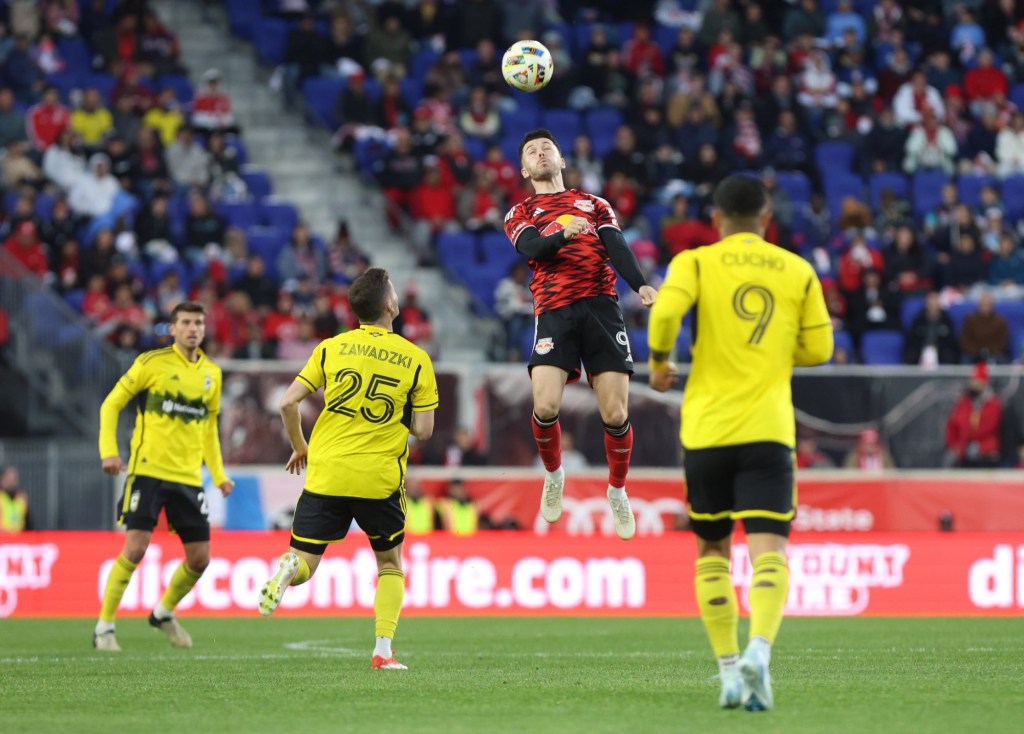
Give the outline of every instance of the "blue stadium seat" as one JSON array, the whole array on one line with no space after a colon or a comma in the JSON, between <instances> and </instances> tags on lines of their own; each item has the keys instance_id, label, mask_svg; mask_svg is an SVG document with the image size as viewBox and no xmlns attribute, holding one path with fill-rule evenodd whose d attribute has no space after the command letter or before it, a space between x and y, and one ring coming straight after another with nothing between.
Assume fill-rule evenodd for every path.
<instances>
[{"instance_id":1,"label":"blue stadium seat","mask_svg":"<svg viewBox=\"0 0 1024 734\"><path fill-rule=\"evenodd\" d=\"M181 286L187 291L190 285L191 279L191 274L188 267L182 261L166 262L162 262L154 260L151 264L149 270L149 282L150 286L154 287L160 283L169 272L177 272Z\"/></svg>"},{"instance_id":2,"label":"blue stadium seat","mask_svg":"<svg viewBox=\"0 0 1024 734\"><path fill-rule=\"evenodd\" d=\"M85 294L85 289L75 289L64 293L63 297L66 303L73 309L78 312L81 312Z\"/></svg>"},{"instance_id":3,"label":"blue stadium seat","mask_svg":"<svg viewBox=\"0 0 1024 734\"><path fill-rule=\"evenodd\" d=\"M499 281L507 275L507 268L502 264L483 263L485 264L470 264L461 270L466 286L475 297L479 301L485 306L488 312L493 312L495 300L494 292Z\"/></svg>"},{"instance_id":4,"label":"blue stadium seat","mask_svg":"<svg viewBox=\"0 0 1024 734\"><path fill-rule=\"evenodd\" d=\"M1024 176L1018 175L1013 175L1002 180L1002 198L1006 213L1008 219L1015 219L1024 215Z\"/></svg>"},{"instance_id":5,"label":"blue stadium seat","mask_svg":"<svg viewBox=\"0 0 1024 734\"><path fill-rule=\"evenodd\" d=\"M1016 109L1024 110L1024 83L1017 83L1010 89L1009 100L1018 108Z\"/></svg>"},{"instance_id":6,"label":"blue stadium seat","mask_svg":"<svg viewBox=\"0 0 1024 734\"><path fill-rule=\"evenodd\" d=\"M854 352L853 337L847 332L841 330L834 332L834 343L833 362L835 357L835 350L843 348L852 362Z\"/></svg>"},{"instance_id":7,"label":"blue stadium seat","mask_svg":"<svg viewBox=\"0 0 1024 734\"><path fill-rule=\"evenodd\" d=\"M273 190L271 179L268 174L260 169L250 166L244 166L241 170L241 175L247 186L250 195L258 201L272 194Z\"/></svg>"},{"instance_id":8,"label":"blue stadium seat","mask_svg":"<svg viewBox=\"0 0 1024 734\"><path fill-rule=\"evenodd\" d=\"M495 267L503 267L506 274L515 262L525 262L525 260L512 245L507 236L504 232L485 232L480 237L479 243L480 253L484 262Z\"/></svg>"},{"instance_id":9,"label":"blue stadium seat","mask_svg":"<svg viewBox=\"0 0 1024 734\"><path fill-rule=\"evenodd\" d=\"M422 82L426 75L442 55L428 44L421 44L419 48L414 54L408 67L411 75L417 78ZM413 100L406 100L411 103Z\"/></svg>"},{"instance_id":10,"label":"blue stadium seat","mask_svg":"<svg viewBox=\"0 0 1024 734\"><path fill-rule=\"evenodd\" d=\"M277 278L277 259L289 240L290 232L286 233L272 227L256 227L247 231L247 243L249 253L261 256L265 264L267 275L272 278Z\"/></svg>"},{"instance_id":11,"label":"blue stadium seat","mask_svg":"<svg viewBox=\"0 0 1024 734\"><path fill-rule=\"evenodd\" d=\"M302 87L304 100L314 122L330 129L336 128L339 123L335 115L335 107L338 97L346 87L346 81L342 79L335 79L323 77L311 77L304 81Z\"/></svg>"},{"instance_id":12,"label":"blue stadium seat","mask_svg":"<svg viewBox=\"0 0 1024 734\"><path fill-rule=\"evenodd\" d=\"M895 330L880 330L878 331L869 331L864 334L861 341L861 353L863 364L872 365L900 364L902 360L902 355L904 340L903 334Z\"/></svg>"},{"instance_id":13,"label":"blue stadium seat","mask_svg":"<svg viewBox=\"0 0 1024 734\"><path fill-rule=\"evenodd\" d=\"M299 215L295 206L288 202L273 196L262 201L262 217L265 225L286 232L290 236L293 230L299 221Z\"/></svg>"},{"instance_id":14,"label":"blue stadium seat","mask_svg":"<svg viewBox=\"0 0 1024 734\"><path fill-rule=\"evenodd\" d=\"M70 104L70 95L72 90L80 87L80 75L76 72L59 72L61 73L50 74L46 76L46 83L51 86L55 87L58 91L62 101L66 104Z\"/></svg>"},{"instance_id":15,"label":"blue stadium seat","mask_svg":"<svg viewBox=\"0 0 1024 734\"><path fill-rule=\"evenodd\" d=\"M500 140L500 145L505 159L514 165L518 170L519 166L519 146L521 141L521 137L505 136Z\"/></svg>"},{"instance_id":16,"label":"blue stadium seat","mask_svg":"<svg viewBox=\"0 0 1024 734\"><path fill-rule=\"evenodd\" d=\"M653 26L652 38L660 48L664 56L667 56L676 45L679 29L660 25Z\"/></svg>"},{"instance_id":17,"label":"blue stadium seat","mask_svg":"<svg viewBox=\"0 0 1024 734\"><path fill-rule=\"evenodd\" d=\"M854 157L854 146L848 142L838 141L825 141L817 145L814 153L816 165L825 180L831 175L839 173L850 173L852 169L852 164Z\"/></svg>"},{"instance_id":18,"label":"blue stadium seat","mask_svg":"<svg viewBox=\"0 0 1024 734\"><path fill-rule=\"evenodd\" d=\"M187 76L181 75L161 75L155 80L154 85L158 90L169 88L174 90L176 99L183 104L190 104L194 97L194 89L191 82Z\"/></svg>"},{"instance_id":19,"label":"blue stadium seat","mask_svg":"<svg viewBox=\"0 0 1024 734\"><path fill-rule=\"evenodd\" d=\"M1016 360L1024 358L1024 325L1020 325L1015 328L1011 324L1011 357Z\"/></svg>"},{"instance_id":20,"label":"blue stadium seat","mask_svg":"<svg viewBox=\"0 0 1024 734\"><path fill-rule=\"evenodd\" d=\"M466 152L473 161L482 161L486 156L487 142L482 138L467 135L463 140L463 144Z\"/></svg>"},{"instance_id":21,"label":"blue stadium seat","mask_svg":"<svg viewBox=\"0 0 1024 734\"><path fill-rule=\"evenodd\" d=\"M985 175L966 175L958 177L957 184L959 201L972 207L976 207L980 201L980 192L983 187L989 185L998 185L997 180L993 177Z\"/></svg>"},{"instance_id":22,"label":"blue stadium seat","mask_svg":"<svg viewBox=\"0 0 1024 734\"><path fill-rule=\"evenodd\" d=\"M920 313L924 306L925 298L918 296L906 296L902 302L901 307L901 323L904 329L908 329L916 316Z\"/></svg>"},{"instance_id":23,"label":"blue stadium seat","mask_svg":"<svg viewBox=\"0 0 1024 734\"><path fill-rule=\"evenodd\" d=\"M670 213L670 207L659 202L655 201L646 204L641 207L641 214L647 222L650 228L650 233L652 238L660 242L660 223L662 218Z\"/></svg>"},{"instance_id":24,"label":"blue stadium seat","mask_svg":"<svg viewBox=\"0 0 1024 734\"><path fill-rule=\"evenodd\" d=\"M42 192L37 195L35 202L35 212L37 216L44 220L49 220L51 215L54 201L54 195Z\"/></svg>"},{"instance_id":25,"label":"blue stadium seat","mask_svg":"<svg viewBox=\"0 0 1024 734\"><path fill-rule=\"evenodd\" d=\"M462 267L470 263L475 264L477 260L477 239L475 235L469 232L443 232L437 235L436 245L440 262L443 267L450 272L457 272Z\"/></svg>"},{"instance_id":26,"label":"blue stadium seat","mask_svg":"<svg viewBox=\"0 0 1024 734\"><path fill-rule=\"evenodd\" d=\"M563 153L571 151L576 137L580 134L582 127L579 113L573 109L563 108L555 108L543 111L541 115L541 125L552 132L563 148Z\"/></svg>"},{"instance_id":27,"label":"blue stadium seat","mask_svg":"<svg viewBox=\"0 0 1024 734\"><path fill-rule=\"evenodd\" d=\"M869 201L872 208L875 212L879 209L882 192L887 189L892 191L899 198L907 198L908 188L907 178L904 174L895 172L874 173L869 179Z\"/></svg>"},{"instance_id":28,"label":"blue stadium seat","mask_svg":"<svg viewBox=\"0 0 1024 734\"><path fill-rule=\"evenodd\" d=\"M586 129L589 135L593 136L597 134L611 133L613 135L623 123L623 118L621 113L618 109L611 107L597 107L585 112Z\"/></svg>"},{"instance_id":29,"label":"blue stadium seat","mask_svg":"<svg viewBox=\"0 0 1024 734\"><path fill-rule=\"evenodd\" d=\"M837 222L841 213L843 199L850 197L863 202L863 185L861 180L858 176L848 173L844 173L837 171L832 171L823 176L824 191L827 204L832 216L833 222Z\"/></svg>"},{"instance_id":30,"label":"blue stadium seat","mask_svg":"<svg viewBox=\"0 0 1024 734\"><path fill-rule=\"evenodd\" d=\"M29 330L32 342L37 345L53 345L56 340L55 325L62 323L61 312L56 301L49 291L39 291L28 294L25 305L28 318Z\"/></svg>"},{"instance_id":31,"label":"blue stadium seat","mask_svg":"<svg viewBox=\"0 0 1024 734\"><path fill-rule=\"evenodd\" d=\"M270 18L263 18L255 23L252 30L252 41L258 57L261 62L269 66L277 66L283 62L289 27L287 21Z\"/></svg>"},{"instance_id":32,"label":"blue stadium seat","mask_svg":"<svg viewBox=\"0 0 1024 734\"><path fill-rule=\"evenodd\" d=\"M254 25L261 19L261 4L252 0L226 0L226 8L229 20L229 28L233 34L246 40L252 39Z\"/></svg>"},{"instance_id":33,"label":"blue stadium seat","mask_svg":"<svg viewBox=\"0 0 1024 734\"><path fill-rule=\"evenodd\" d=\"M92 69L92 55L85 41L80 38L59 38L56 42L57 48L65 63L65 68L72 72L80 74Z\"/></svg>"},{"instance_id":34,"label":"blue stadium seat","mask_svg":"<svg viewBox=\"0 0 1024 734\"><path fill-rule=\"evenodd\" d=\"M242 201L232 202L216 201L212 207L225 218L230 226L246 230L252 227L259 226L262 222L260 207L256 201Z\"/></svg>"},{"instance_id":35,"label":"blue stadium seat","mask_svg":"<svg viewBox=\"0 0 1024 734\"><path fill-rule=\"evenodd\" d=\"M520 108L512 110L499 109L500 128L502 133L507 136L513 136L516 141L517 146L523 132L539 127L539 110L532 108Z\"/></svg>"},{"instance_id":36,"label":"blue stadium seat","mask_svg":"<svg viewBox=\"0 0 1024 734\"><path fill-rule=\"evenodd\" d=\"M613 149L615 142L615 130L603 130L589 135L592 151L595 157L602 159Z\"/></svg>"},{"instance_id":37,"label":"blue stadium seat","mask_svg":"<svg viewBox=\"0 0 1024 734\"><path fill-rule=\"evenodd\" d=\"M245 166L249 159L247 147L243 139L239 136L233 134L229 134L225 138L226 147L235 150L239 166Z\"/></svg>"},{"instance_id":38,"label":"blue stadium seat","mask_svg":"<svg viewBox=\"0 0 1024 734\"><path fill-rule=\"evenodd\" d=\"M410 107L410 109L415 109L422 98L423 94L423 80L413 77L407 77L399 82L400 95Z\"/></svg>"},{"instance_id":39,"label":"blue stadium seat","mask_svg":"<svg viewBox=\"0 0 1024 734\"><path fill-rule=\"evenodd\" d=\"M968 315L976 311L978 307L976 302L966 300L949 306L948 313L952 321L957 339L961 333L964 321Z\"/></svg>"},{"instance_id":40,"label":"blue stadium seat","mask_svg":"<svg viewBox=\"0 0 1024 734\"><path fill-rule=\"evenodd\" d=\"M628 329L628 336L631 353L635 362L644 362L648 359L650 352L647 337L647 332L646 328L639 327Z\"/></svg>"},{"instance_id":41,"label":"blue stadium seat","mask_svg":"<svg viewBox=\"0 0 1024 734\"><path fill-rule=\"evenodd\" d=\"M913 211L916 218L921 219L928 213L935 210L941 202L941 189L950 179L945 173L932 171L925 171L914 174L912 181L912 199Z\"/></svg>"},{"instance_id":42,"label":"blue stadium seat","mask_svg":"<svg viewBox=\"0 0 1024 734\"><path fill-rule=\"evenodd\" d=\"M1024 327L1024 301L1001 301L996 303L995 311L1006 319L1012 333L1015 327Z\"/></svg>"},{"instance_id":43,"label":"blue stadium seat","mask_svg":"<svg viewBox=\"0 0 1024 734\"><path fill-rule=\"evenodd\" d=\"M806 203L810 201L811 188L809 179L805 174L799 171L780 171L776 173L776 180L780 189L786 192L794 204L799 203Z\"/></svg>"},{"instance_id":44,"label":"blue stadium seat","mask_svg":"<svg viewBox=\"0 0 1024 734\"><path fill-rule=\"evenodd\" d=\"M111 74L97 72L95 73L84 73L79 78L79 84L81 89L94 88L99 90L106 104L110 106L113 89L116 85L116 78Z\"/></svg>"}]
</instances>

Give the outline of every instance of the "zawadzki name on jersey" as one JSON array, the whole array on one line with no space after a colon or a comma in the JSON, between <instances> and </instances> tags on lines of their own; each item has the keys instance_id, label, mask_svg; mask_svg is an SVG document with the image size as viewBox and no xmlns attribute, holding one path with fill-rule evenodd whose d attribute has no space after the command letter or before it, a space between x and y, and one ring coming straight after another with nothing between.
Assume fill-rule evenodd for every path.
<instances>
[{"instance_id":1,"label":"zawadzki name on jersey","mask_svg":"<svg viewBox=\"0 0 1024 734\"><path fill-rule=\"evenodd\" d=\"M904 581L904 568L911 556L910 546L901 544L870 544L803 543L791 545L787 554L790 573L790 588L786 608L786 615L842 616L859 614L867 609L870 599L870 589L900 587ZM740 588L743 607L749 610L748 600L752 571L746 544L732 546L732 574L734 583Z\"/></svg>"}]
</instances>

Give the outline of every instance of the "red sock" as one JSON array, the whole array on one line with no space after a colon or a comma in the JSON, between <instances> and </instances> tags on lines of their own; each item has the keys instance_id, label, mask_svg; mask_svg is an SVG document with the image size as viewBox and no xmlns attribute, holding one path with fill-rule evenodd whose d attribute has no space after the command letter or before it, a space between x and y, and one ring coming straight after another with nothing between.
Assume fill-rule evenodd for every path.
<instances>
[{"instance_id":1,"label":"red sock","mask_svg":"<svg viewBox=\"0 0 1024 734\"><path fill-rule=\"evenodd\" d=\"M631 425L627 420L622 426L611 426L605 425L605 448L609 471L609 485L618 488L624 487L628 471L633 443L633 433Z\"/></svg>"},{"instance_id":2,"label":"red sock","mask_svg":"<svg viewBox=\"0 0 1024 734\"><path fill-rule=\"evenodd\" d=\"M560 426L557 415L548 421L541 421L534 413L532 423L533 432L537 445L539 454L547 471L552 472L561 467Z\"/></svg>"}]
</instances>

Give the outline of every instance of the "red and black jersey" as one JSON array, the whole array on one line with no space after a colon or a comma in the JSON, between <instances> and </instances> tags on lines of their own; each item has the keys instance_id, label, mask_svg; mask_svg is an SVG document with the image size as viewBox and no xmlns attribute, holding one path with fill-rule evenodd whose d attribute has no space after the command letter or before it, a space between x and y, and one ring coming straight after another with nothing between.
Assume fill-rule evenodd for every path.
<instances>
[{"instance_id":1,"label":"red and black jersey","mask_svg":"<svg viewBox=\"0 0 1024 734\"><path fill-rule=\"evenodd\" d=\"M562 192L533 195L511 209L504 219L504 230L514 246L522 232L529 227L534 227L544 236L553 234L564 229L566 224L575 216L585 217L590 223L590 227L559 249L553 257L541 260L529 259L529 266L534 273L530 286L534 299L534 308L536 314L562 307L580 299L602 295L616 296L616 274L610 264L607 249L598 236L598 231L604 227L620 228L612 206L605 199L575 190L567 190Z\"/></svg>"}]
</instances>

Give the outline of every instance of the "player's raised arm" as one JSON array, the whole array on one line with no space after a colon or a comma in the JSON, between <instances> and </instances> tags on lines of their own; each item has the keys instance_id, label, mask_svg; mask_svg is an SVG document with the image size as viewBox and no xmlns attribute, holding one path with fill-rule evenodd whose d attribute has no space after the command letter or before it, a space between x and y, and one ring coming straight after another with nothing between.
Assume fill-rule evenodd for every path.
<instances>
[{"instance_id":1,"label":"player's raised arm","mask_svg":"<svg viewBox=\"0 0 1024 734\"><path fill-rule=\"evenodd\" d=\"M638 293L644 306L650 307L655 303L658 294L656 289L648 285L645 277L634 254L627 244L620 230L613 226L603 226L598 229L599 238L606 248L611 263L614 268L626 281L634 291Z\"/></svg>"}]
</instances>

